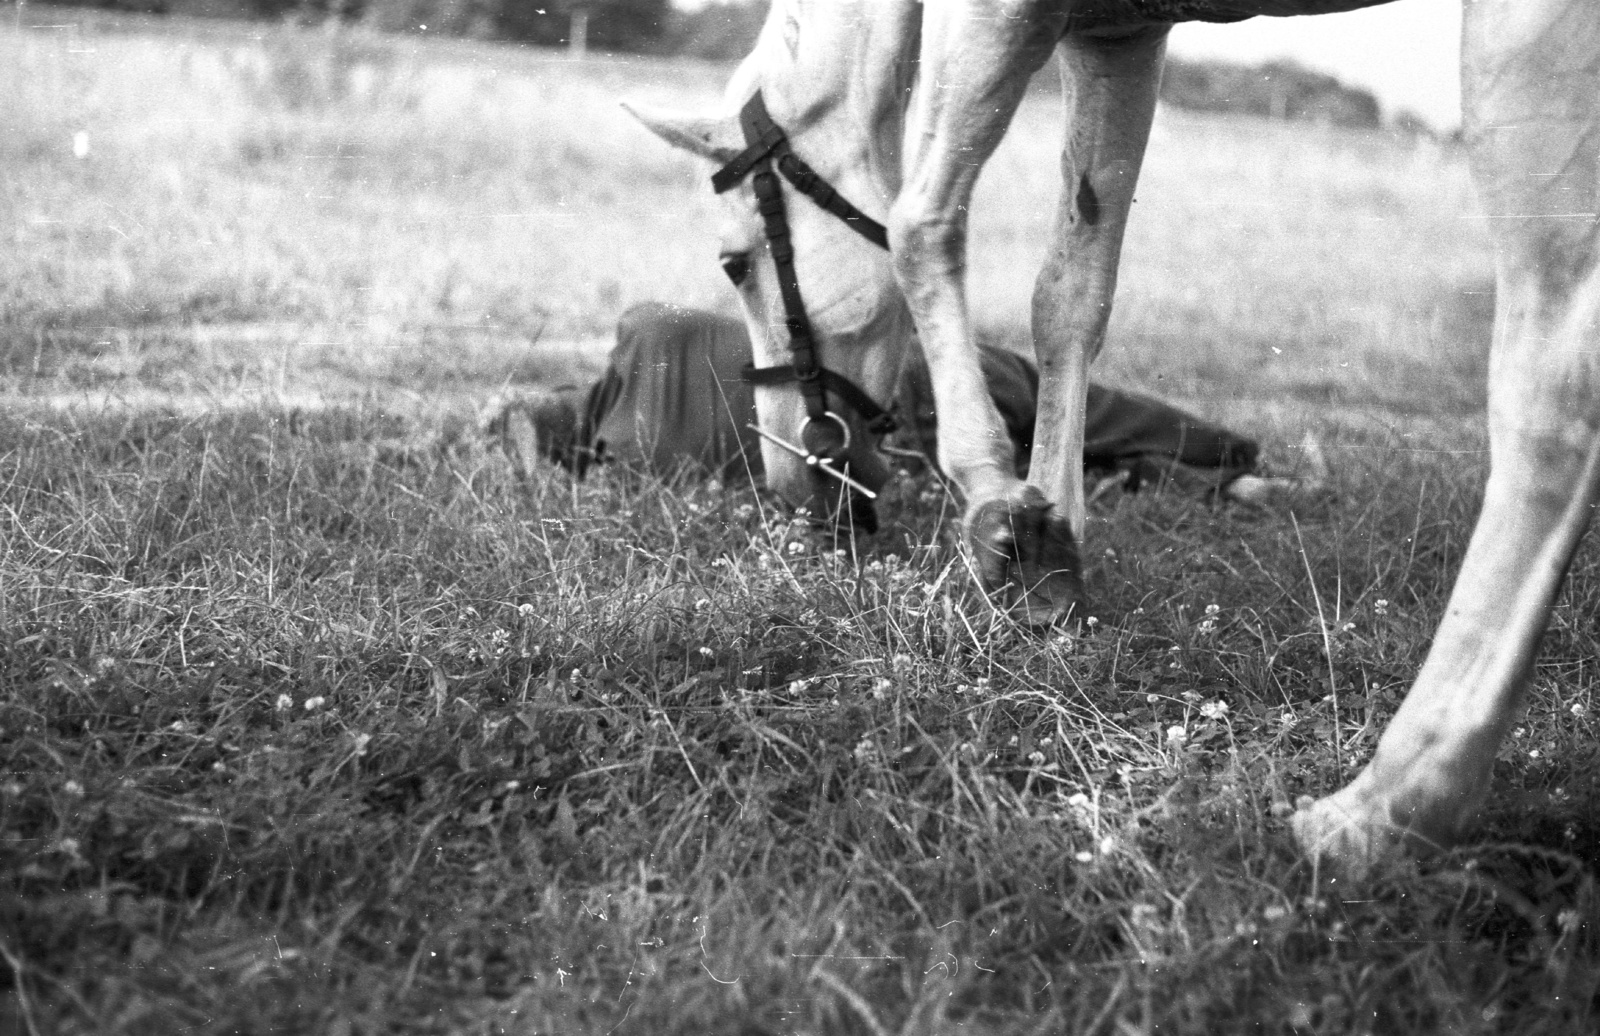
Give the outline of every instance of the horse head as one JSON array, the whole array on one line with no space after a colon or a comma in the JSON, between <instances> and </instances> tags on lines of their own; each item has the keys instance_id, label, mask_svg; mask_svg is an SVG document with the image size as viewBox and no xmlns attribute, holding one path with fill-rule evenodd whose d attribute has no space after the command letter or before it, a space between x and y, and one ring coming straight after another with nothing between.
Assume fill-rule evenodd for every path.
<instances>
[{"instance_id":1,"label":"horse head","mask_svg":"<svg viewBox=\"0 0 1600 1036\"><path fill-rule=\"evenodd\" d=\"M883 418L913 326L890 261L881 221L899 188L904 111L916 68L917 4L855 2L844 17L807 18L803 2L775 2L757 44L735 73L724 95L725 110L708 115L688 115L631 105L627 108L664 141L712 162L721 206L720 261L740 300L755 355L752 369L767 486L793 506L872 529L871 498L891 474L876 446L889 425Z\"/></svg>"}]
</instances>

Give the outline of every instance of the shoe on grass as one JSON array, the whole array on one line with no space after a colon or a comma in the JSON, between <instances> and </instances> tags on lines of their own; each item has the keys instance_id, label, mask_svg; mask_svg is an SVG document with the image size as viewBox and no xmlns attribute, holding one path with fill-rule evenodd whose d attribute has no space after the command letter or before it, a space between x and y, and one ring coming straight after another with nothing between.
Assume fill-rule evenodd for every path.
<instances>
[{"instance_id":1,"label":"shoe on grass","mask_svg":"<svg viewBox=\"0 0 1600 1036\"><path fill-rule=\"evenodd\" d=\"M485 409L481 423L484 433L503 450L520 479L548 477L550 465L559 465L571 469L579 446L581 419L577 389L546 390L535 389L494 401Z\"/></svg>"}]
</instances>

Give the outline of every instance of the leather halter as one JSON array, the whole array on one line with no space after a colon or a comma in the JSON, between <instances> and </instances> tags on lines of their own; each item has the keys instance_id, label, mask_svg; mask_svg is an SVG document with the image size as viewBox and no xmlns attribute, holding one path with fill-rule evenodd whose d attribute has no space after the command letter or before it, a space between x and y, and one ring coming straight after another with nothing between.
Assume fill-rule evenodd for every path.
<instances>
[{"instance_id":1,"label":"leather halter","mask_svg":"<svg viewBox=\"0 0 1600 1036\"><path fill-rule=\"evenodd\" d=\"M741 109L740 122L748 146L711 177L715 193L724 193L751 176L783 302L791 356L790 364L760 368L750 365L742 370L742 380L761 387L796 382L808 410L797 447L752 424L753 431L806 460L808 465L865 493L869 498L876 495L841 471L850 442L849 425L827 405L830 391L863 418L869 431L882 435L897 428L895 418L849 378L819 364L813 330L805 310L794 261L795 257L779 175L872 244L888 250L886 228L852 205L792 151L786 134L769 116L758 90ZM816 430L817 447L807 441L806 432Z\"/></svg>"}]
</instances>

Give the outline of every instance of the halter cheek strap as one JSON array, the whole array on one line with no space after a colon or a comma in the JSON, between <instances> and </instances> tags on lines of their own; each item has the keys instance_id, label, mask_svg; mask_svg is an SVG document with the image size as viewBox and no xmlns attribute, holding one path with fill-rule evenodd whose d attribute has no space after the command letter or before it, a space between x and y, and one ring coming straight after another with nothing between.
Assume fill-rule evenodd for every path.
<instances>
[{"instance_id":1,"label":"halter cheek strap","mask_svg":"<svg viewBox=\"0 0 1600 1036\"><path fill-rule=\"evenodd\" d=\"M886 228L852 205L792 151L785 133L771 118L758 90L741 110L740 121L748 146L711 177L715 192L725 193L750 176L776 272L785 315L791 358L789 365L744 368L743 377L748 383L766 386L795 382L805 401L808 417L801 431L802 450L759 428L754 429L766 438L804 457L810 465L867 493L872 493L831 465L842 464L849 444L848 424L827 406L830 391L864 419L868 430L883 435L897 427L894 417L848 378L819 364L814 334L804 306L794 261L795 257L779 176L878 248L889 249ZM814 445L806 439L809 431L818 442Z\"/></svg>"}]
</instances>

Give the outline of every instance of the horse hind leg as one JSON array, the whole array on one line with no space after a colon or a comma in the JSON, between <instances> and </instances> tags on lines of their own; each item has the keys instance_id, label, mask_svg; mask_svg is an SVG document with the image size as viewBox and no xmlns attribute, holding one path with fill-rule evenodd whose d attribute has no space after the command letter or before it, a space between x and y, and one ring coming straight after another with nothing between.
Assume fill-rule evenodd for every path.
<instances>
[{"instance_id":1,"label":"horse hind leg","mask_svg":"<svg viewBox=\"0 0 1600 1036\"><path fill-rule=\"evenodd\" d=\"M1294 830L1305 851L1359 872L1405 843L1424 851L1454 843L1469 831L1485 796L1498 745L1517 714L1551 607L1600 491L1600 255L1596 239L1600 137L1600 7L1566 0L1481 0L1468 6L1463 54L1471 158L1496 248L1497 312L1490 378L1490 472L1482 510L1442 622L1416 682L1385 732L1371 761L1349 785L1295 815Z\"/></svg>"},{"instance_id":2,"label":"horse hind leg","mask_svg":"<svg viewBox=\"0 0 1600 1036\"><path fill-rule=\"evenodd\" d=\"M1061 163L1063 181L1048 258L1038 277L1033 298L1033 335L1040 376L1038 414L1029 480L1070 523L1081 540L1085 525L1083 457L1089 364L1100 351L1110 316L1123 238L1152 122L1168 25L1114 38L1068 35L1058 46L1069 98Z\"/></svg>"}]
</instances>

